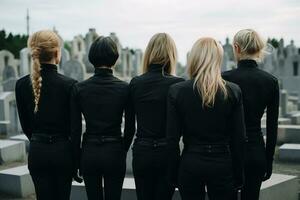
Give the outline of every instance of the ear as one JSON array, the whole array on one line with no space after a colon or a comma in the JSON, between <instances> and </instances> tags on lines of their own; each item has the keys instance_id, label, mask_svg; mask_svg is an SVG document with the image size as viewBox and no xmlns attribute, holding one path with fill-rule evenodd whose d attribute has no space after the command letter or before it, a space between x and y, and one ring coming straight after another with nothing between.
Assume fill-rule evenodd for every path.
<instances>
[{"instance_id":1,"label":"ear","mask_svg":"<svg viewBox=\"0 0 300 200\"><path fill-rule=\"evenodd\" d=\"M234 47L235 53L236 51L239 55L241 53L241 49L239 45L236 43L235 42Z\"/></svg>"}]
</instances>

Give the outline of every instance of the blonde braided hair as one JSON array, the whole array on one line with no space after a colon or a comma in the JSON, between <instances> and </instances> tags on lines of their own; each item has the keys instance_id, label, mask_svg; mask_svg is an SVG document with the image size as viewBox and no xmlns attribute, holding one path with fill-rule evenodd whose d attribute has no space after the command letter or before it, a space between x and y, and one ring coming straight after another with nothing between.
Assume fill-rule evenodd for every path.
<instances>
[{"instance_id":1,"label":"blonde braided hair","mask_svg":"<svg viewBox=\"0 0 300 200\"><path fill-rule=\"evenodd\" d=\"M32 63L32 68L31 79L34 98L34 103L35 105L34 110L35 114L38 110L38 107L41 95L42 79L41 72L41 63L44 62L49 62L55 57L55 53L60 50L60 40L58 36L55 32L48 30L43 30L35 33L28 39L28 46L31 50L31 54L33 62Z\"/></svg>"}]
</instances>

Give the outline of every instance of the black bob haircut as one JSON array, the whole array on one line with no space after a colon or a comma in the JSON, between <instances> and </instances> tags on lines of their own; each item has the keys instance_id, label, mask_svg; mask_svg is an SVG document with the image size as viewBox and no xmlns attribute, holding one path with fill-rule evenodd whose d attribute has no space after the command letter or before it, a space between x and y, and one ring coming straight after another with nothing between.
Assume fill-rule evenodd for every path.
<instances>
[{"instance_id":1,"label":"black bob haircut","mask_svg":"<svg viewBox=\"0 0 300 200\"><path fill-rule=\"evenodd\" d=\"M110 37L106 37L100 36L93 42L89 51L89 55L88 56L89 60L94 67L99 67L103 66L108 67L112 67L116 62L119 56L118 49L116 44Z\"/></svg>"}]
</instances>

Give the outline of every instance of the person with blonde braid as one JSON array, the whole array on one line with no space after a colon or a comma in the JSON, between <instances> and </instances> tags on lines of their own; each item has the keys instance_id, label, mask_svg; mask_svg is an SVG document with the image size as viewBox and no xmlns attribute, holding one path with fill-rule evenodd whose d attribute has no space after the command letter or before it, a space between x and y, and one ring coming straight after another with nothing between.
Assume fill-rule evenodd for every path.
<instances>
[{"instance_id":1,"label":"person with blonde braid","mask_svg":"<svg viewBox=\"0 0 300 200\"><path fill-rule=\"evenodd\" d=\"M70 136L70 96L71 90L76 81L59 74L57 70L57 65L60 61L61 53L61 46L59 37L53 31L43 30L35 33L28 39L28 47L30 48L32 57L32 70L31 75L27 75L21 78L17 81L15 90L18 112L22 129L24 133L30 141L30 146L28 160L28 166L35 188L37 200L68 200L70 196L72 177L76 173L72 156Z\"/></svg>"}]
</instances>

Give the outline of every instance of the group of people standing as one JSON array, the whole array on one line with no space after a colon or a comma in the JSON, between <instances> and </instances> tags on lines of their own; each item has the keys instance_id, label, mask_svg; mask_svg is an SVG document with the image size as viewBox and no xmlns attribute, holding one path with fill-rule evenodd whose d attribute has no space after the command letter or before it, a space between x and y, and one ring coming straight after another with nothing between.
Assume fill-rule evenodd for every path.
<instances>
[{"instance_id":1,"label":"group of people standing","mask_svg":"<svg viewBox=\"0 0 300 200\"><path fill-rule=\"evenodd\" d=\"M143 61L143 74L133 78L128 84L113 75L113 68L119 56L117 46L111 38L100 36L91 45L88 58L95 68L95 75L80 83L58 73L57 65L60 63L61 49L60 39L54 32L45 30L34 33L28 40L28 46L31 50L32 60L32 73L18 80L16 84L16 98L19 117L23 131L30 140L28 166L35 188L37 200L69 200L72 179L79 182L84 181L88 200L120 200L126 169L126 156L133 140L132 151L133 157L132 166L138 200L171 200L177 187L183 200L204 200L207 193L210 200L236 200L240 189L242 200L258 200L262 181L269 179L272 173L272 164L277 135L279 90L278 82L276 78L258 68L257 61L261 60L266 45L256 31L249 29L240 30L234 37L233 48L238 68L222 73L221 68L223 56L223 48L215 39L208 37L198 39L189 53L187 66L188 80L175 76L177 60L177 52L174 40L166 33L155 34L150 40L145 51ZM261 119L266 109L266 143L261 132ZM82 116L86 124L86 131L82 135ZM124 130L120 127L124 120Z\"/></svg>"}]
</instances>

